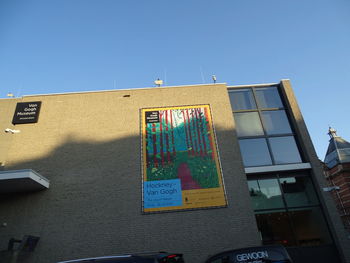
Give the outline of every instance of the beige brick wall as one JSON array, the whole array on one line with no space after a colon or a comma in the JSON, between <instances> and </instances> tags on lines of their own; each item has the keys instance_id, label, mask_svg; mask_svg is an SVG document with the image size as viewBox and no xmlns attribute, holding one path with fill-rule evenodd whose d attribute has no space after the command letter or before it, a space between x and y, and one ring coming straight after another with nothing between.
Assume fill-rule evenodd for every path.
<instances>
[{"instance_id":1,"label":"beige brick wall","mask_svg":"<svg viewBox=\"0 0 350 263\"><path fill-rule=\"evenodd\" d=\"M35 252L23 262L40 263L83 257L108 255L129 252L152 251L164 250L181 252L185 254L187 262L202 262L210 254L228 249L261 244L257 230L254 215L251 208L248 190L234 129L234 124L225 84L212 85L157 88L133 90L24 97L17 101L42 101L41 109L38 123L18 125L14 128L21 130L20 134L1 134L2 144L7 145L1 156L6 165L5 169L33 169L49 179L51 184L50 189L35 193L28 193L6 196L0 203L0 222L7 222L7 227L0 228L0 250L5 249L9 238L14 237L20 238L26 234L39 235L41 239ZM216 132L228 202L227 208L143 215L141 211L141 182L140 108L151 107L192 105L196 104L210 104ZM10 125L16 100L0 101L0 112L7 112L1 120L1 129Z\"/></svg>"}]
</instances>

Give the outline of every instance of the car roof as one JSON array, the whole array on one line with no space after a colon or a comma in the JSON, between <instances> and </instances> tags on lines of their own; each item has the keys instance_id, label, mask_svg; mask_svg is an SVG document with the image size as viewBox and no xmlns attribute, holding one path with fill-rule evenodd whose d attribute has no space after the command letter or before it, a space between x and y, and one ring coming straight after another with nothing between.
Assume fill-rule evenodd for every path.
<instances>
[{"instance_id":1,"label":"car roof","mask_svg":"<svg viewBox=\"0 0 350 263\"><path fill-rule=\"evenodd\" d=\"M128 254L111 256L93 257L87 258L73 259L75 260L60 261L56 263L67 263L82 262L92 260L114 259L123 258L139 257L156 258L154 257L160 258L164 256L171 255L171 254L180 255L182 256L182 254L178 253L170 253L162 251L158 252L148 252L133 254Z\"/></svg>"},{"instance_id":2,"label":"car roof","mask_svg":"<svg viewBox=\"0 0 350 263\"><path fill-rule=\"evenodd\" d=\"M133 256L131 255L119 255L115 256L108 256L96 257L84 258L71 260L65 261L56 262L59 263L71 263L75 262L92 260L109 259L124 258L128 258Z\"/></svg>"}]
</instances>

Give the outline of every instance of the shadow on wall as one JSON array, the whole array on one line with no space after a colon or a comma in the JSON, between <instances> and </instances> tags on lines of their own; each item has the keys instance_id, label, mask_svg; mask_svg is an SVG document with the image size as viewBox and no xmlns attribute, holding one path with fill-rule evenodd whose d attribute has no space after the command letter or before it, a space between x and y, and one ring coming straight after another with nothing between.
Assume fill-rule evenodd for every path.
<instances>
[{"instance_id":1,"label":"shadow on wall","mask_svg":"<svg viewBox=\"0 0 350 263\"><path fill-rule=\"evenodd\" d=\"M204 242L207 236L211 236L210 246L213 252L221 251L222 247L232 248L232 239L223 242L222 237L227 230L218 222L209 224L210 216L225 216L226 209L206 210L206 220L200 219L203 212L191 213L165 213L154 216L142 215L142 191L141 140L139 136L130 137L98 143L79 141L71 136L61 145L53 150L44 158L36 159L6 167L6 170L32 169L50 180L50 189L38 192L1 195L0 204L0 224L6 222L7 227L0 227L0 251L6 249L10 238L20 238L25 234L40 236L40 241L34 253L20 257L22 262L38 263L66 259L69 254L71 259L84 255L84 257L115 254L129 252L154 251L155 246L161 250L180 252L189 255L208 250L208 242ZM224 172L232 173L232 165L237 171L237 165L241 165L241 159L233 131L217 128L216 133ZM247 237L241 240L242 246L250 244L251 238ZM237 179L228 178L226 183L233 184L230 180L239 180L242 184L246 180L242 177ZM247 188L238 191L246 192L247 202L249 197ZM207 252L200 257L206 258ZM203 240L200 245L197 240Z\"/></svg>"},{"instance_id":2,"label":"shadow on wall","mask_svg":"<svg viewBox=\"0 0 350 263\"><path fill-rule=\"evenodd\" d=\"M79 254L79 250L93 249L93 243L97 240L103 244L102 239L112 241L109 237L108 229L117 229L121 215L130 214L129 206L137 207L137 212L140 212L141 187L140 164L140 139L135 137L129 137L118 140L96 143L80 141L69 135L65 143L54 149L44 158L36 159L6 167L6 170L32 169L50 180L50 188L46 191L2 195L0 201L0 223L6 222L8 226L0 228L0 250L6 249L10 238L14 237L19 239L25 234L37 235L41 237L38 247L32 256L37 254L46 255L48 259L61 257L58 255ZM30 257L28 257L29 262L48 262L48 260L34 258L30 261ZM118 245L126 250L130 244L127 238L122 246ZM80 247L79 243L83 243L85 247ZM35 149L34 143L31 148Z\"/></svg>"}]
</instances>

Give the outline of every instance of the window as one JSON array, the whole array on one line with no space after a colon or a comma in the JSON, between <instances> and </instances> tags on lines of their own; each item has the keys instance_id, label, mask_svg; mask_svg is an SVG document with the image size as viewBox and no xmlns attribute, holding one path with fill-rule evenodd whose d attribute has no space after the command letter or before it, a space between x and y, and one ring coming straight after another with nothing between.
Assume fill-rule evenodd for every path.
<instances>
[{"instance_id":1,"label":"window","mask_svg":"<svg viewBox=\"0 0 350 263\"><path fill-rule=\"evenodd\" d=\"M302 161L297 144L278 90L276 85L271 87L249 88L245 89L229 90L229 95L236 125L236 129L245 168L246 167L299 163Z\"/></svg>"},{"instance_id":2,"label":"window","mask_svg":"<svg viewBox=\"0 0 350 263\"><path fill-rule=\"evenodd\" d=\"M292 132L289 124L288 119L284 110L277 110L275 111L262 111L262 117L266 132L268 135L285 134L291 134Z\"/></svg>"},{"instance_id":3,"label":"window","mask_svg":"<svg viewBox=\"0 0 350 263\"><path fill-rule=\"evenodd\" d=\"M255 89L256 97L259 107L260 108L282 108L283 106L282 102L279 95L278 91L276 87L268 87L264 88L259 88Z\"/></svg>"},{"instance_id":4,"label":"window","mask_svg":"<svg viewBox=\"0 0 350 263\"><path fill-rule=\"evenodd\" d=\"M251 196L252 204L255 210L267 209L282 208L284 207L282 198L282 194L279 187L278 180L271 178L273 179L256 180L252 180L248 181L250 196Z\"/></svg>"},{"instance_id":5,"label":"window","mask_svg":"<svg viewBox=\"0 0 350 263\"><path fill-rule=\"evenodd\" d=\"M318 207L311 207L309 208L290 209L289 214L290 218L293 223L293 227L295 231L295 237L298 244L302 246L310 246L328 243L331 243L331 240L328 231L321 209Z\"/></svg>"},{"instance_id":6,"label":"window","mask_svg":"<svg viewBox=\"0 0 350 263\"><path fill-rule=\"evenodd\" d=\"M318 202L316 194L310 178L306 176L292 177L285 177L281 176L279 179L284 198L287 206L291 208L296 207L318 205Z\"/></svg>"},{"instance_id":7,"label":"window","mask_svg":"<svg viewBox=\"0 0 350 263\"><path fill-rule=\"evenodd\" d=\"M280 164L297 163L301 162L301 160L297 146L293 136L289 136L287 137L272 137L268 139L273 157L276 164Z\"/></svg>"},{"instance_id":8,"label":"window","mask_svg":"<svg viewBox=\"0 0 350 263\"><path fill-rule=\"evenodd\" d=\"M239 142L242 155L243 159L244 166L254 166L271 165L272 163L269 152L267 144L265 139L262 139L258 138L256 139L252 139L240 140Z\"/></svg>"},{"instance_id":9,"label":"window","mask_svg":"<svg viewBox=\"0 0 350 263\"><path fill-rule=\"evenodd\" d=\"M237 121L237 132L238 136L255 136L262 135L264 134L260 119L259 118L259 114L256 112L241 112L243 113L238 113L234 116Z\"/></svg>"},{"instance_id":10,"label":"window","mask_svg":"<svg viewBox=\"0 0 350 263\"><path fill-rule=\"evenodd\" d=\"M231 92L232 96L230 96L231 105L233 105L234 109L237 110L243 110L256 109L256 106L255 101L253 97L252 91L248 89L244 89L240 90L235 90Z\"/></svg>"},{"instance_id":11,"label":"window","mask_svg":"<svg viewBox=\"0 0 350 263\"><path fill-rule=\"evenodd\" d=\"M293 234L293 231L290 224L288 215L285 210L276 210L272 211L263 213L256 213L256 219L259 231L264 245L281 244L287 246L296 246L297 244Z\"/></svg>"},{"instance_id":12,"label":"window","mask_svg":"<svg viewBox=\"0 0 350 263\"><path fill-rule=\"evenodd\" d=\"M252 204L255 214L259 231L264 245L273 244L281 244L287 246L310 246L331 243L331 240L326 223L324 219L316 193L309 174L293 173L283 173L281 174L259 175L248 177L248 186Z\"/></svg>"}]
</instances>

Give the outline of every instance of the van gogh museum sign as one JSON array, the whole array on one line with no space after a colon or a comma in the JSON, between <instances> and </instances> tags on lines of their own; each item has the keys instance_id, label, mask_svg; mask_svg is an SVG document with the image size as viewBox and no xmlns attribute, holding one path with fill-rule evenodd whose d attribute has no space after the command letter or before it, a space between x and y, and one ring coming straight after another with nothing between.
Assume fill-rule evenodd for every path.
<instances>
[{"instance_id":1,"label":"van gogh museum sign","mask_svg":"<svg viewBox=\"0 0 350 263\"><path fill-rule=\"evenodd\" d=\"M141 109L143 182L143 213L217 207L223 207L227 205L223 182L221 169L218 157L217 147L209 105L170 107Z\"/></svg>"},{"instance_id":2,"label":"van gogh museum sign","mask_svg":"<svg viewBox=\"0 0 350 263\"><path fill-rule=\"evenodd\" d=\"M39 115L41 105L41 101L37 101L35 102L29 102L17 103L17 104L13 118L12 123L15 124L37 123Z\"/></svg>"}]
</instances>

